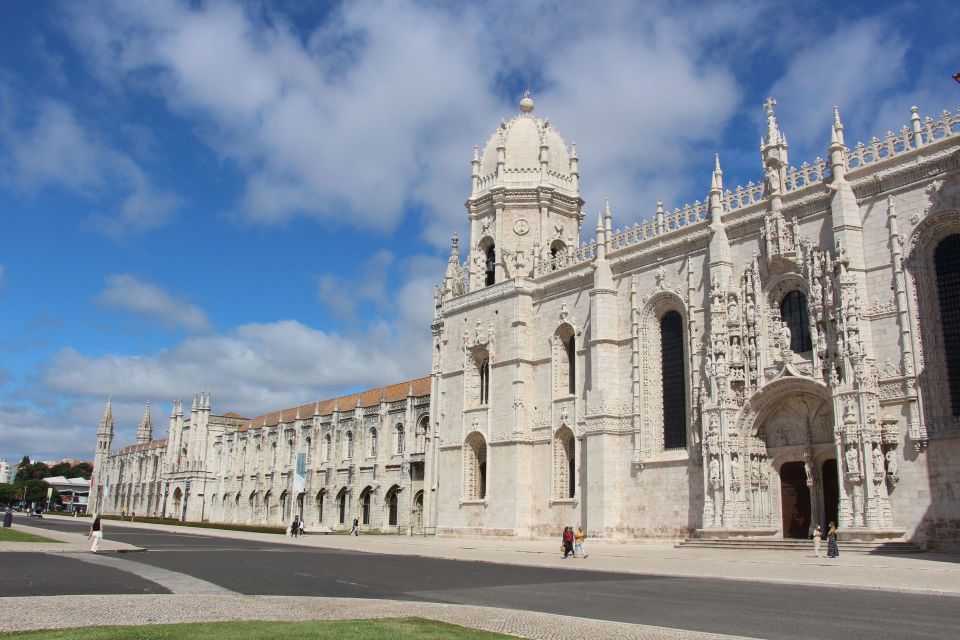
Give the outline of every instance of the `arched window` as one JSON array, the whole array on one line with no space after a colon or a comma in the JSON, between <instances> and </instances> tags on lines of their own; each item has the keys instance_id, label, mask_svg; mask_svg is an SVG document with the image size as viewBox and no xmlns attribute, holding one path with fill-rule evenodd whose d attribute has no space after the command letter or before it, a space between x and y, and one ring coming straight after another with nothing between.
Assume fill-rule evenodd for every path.
<instances>
[{"instance_id":1,"label":"arched window","mask_svg":"<svg viewBox=\"0 0 960 640\"><path fill-rule=\"evenodd\" d=\"M571 335L565 346L566 348L568 363L568 394L576 394L576 358L575 335Z\"/></svg>"},{"instance_id":2,"label":"arched window","mask_svg":"<svg viewBox=\"0 0 960 640\"><path fill-rule=\"evenodd\" d=\"M558 395L575 394L576 390L576 365L575 358L576 346L574 329L568 324L564 323L557 330L554 336L553 348L554 366L554 393Z\"/></svg>"},{"instance_id":3,"label":"arched window","mask_svg":"<svg viewBox=\"0 0 960 640\"><path fill-rule=\"evenodd\" d=\"M398 522L398 511L399 503L397 489L395 486L390 491L387 497L388 515L388 522L389 526L397 526Z\"/></svg>"},{"instance_id":4,"label":"arched window","mask_svg":"<svg viewBox=\"0 0 960 640\"><path fill-rule=\"evenodd\" d=\"M960 234L954 234L947 237L940 242L934 253L938 297L946 363L946 370L952 416L960 416Z\"/></svg>"},{"instance_id":5,"label":"arched window","mask_svg":"<svg viewBox=\"0 0 960 640\"><path fill-rule=\"evenodd\" d=\"M306 460L308 464L311 462L312 454L312 437L308 436L305 440L306 452Z\"/></svg>"},{"instance_id":6,"label":"arched window","mask_svg":"<svg viewBox=\"0 0 960 640\"><path fill-rule=\"evenodd\" d=\"M553 467L554 495L555 499L567 499L574 498L576 494L575 455L574 437L572 431L567 427L562 427L555 433L554 446L554 463Z\"/></svg>"},{"instance_id":7,"label":"arched window","mask_svg":"<svg viewBox=\"0 0 960 640\"><path fill-rule=\"evenodd\" d=\"M486 498L487 449L485 439L481 434L475 432L469 435L465 444L464 461L464 500L481 500Z\"/></svg>"},{"instance_id":8,"label":"arched window","mask_svg":"<svg viewBox=\"0 0 960 640\"><path fill-rule=\"evenodd\" d=\"M495 270L496 264L495 245L491 244L485 251L485 286L489 286L495 284L495 279L496 275Z\"/></svg>"},{"instance_id":9,"label":"arched window","mask_svg":"<svg viewBox=\"0 0 960 640\"><path fill-rule=\"evenodd\" d=\"M368 487L361 493L361 508L362 524L366 525L370 525L370 514L371 492L372 490Z\"/></svg>"},{"instance_id":10,"label":"arched window","mask_svg":"<svg viewBox=\"0 0 960 640\"><path fill-rule=\"evenodd\" d=\"M800 353L811 351L812 347L809 324L806 296L802 292L794 290L788 293L781 302L780 309L782 321L787 324L791 336L790 347L793 352Z\"/></svg>"},{"instance_id":11,"label":"arched window","mask_svg":"<svg viewBox=\"0 0 960 640\"><path fill-rule=\"evenodd\" d=\"M370 437L370 457L376 457L378 452L378 434L376 428L371 428L369 433Z\"/></svg>"},{"instance_id":12,"label":"arched window","mask_svg":"<svg viewBox=\"0 0 960 640\"><path fill-rule=\"evenodd\" d=\"M323 444L324 449L323 454L323 459L326 461L330 461L331 453L331 437L329 433L325 434Z\"/></svg>"},{"instance_id":13,"label":"arched window","mask_svg":"<svg viewBox=\"0 0 960 640\"><path fill-rule=\"evenodd\" d=\"M345 448L344 455L345 459L352 459L353 449L353 435L351 431L347 431L345 439Z\"/></svg>"},{"instance_id":14,"label":"arched window","mask_svg":"<svg viewBox=\"0 0 960 640\"><path fill-rule=\"evenodd\" d=\"M424 415L417 424L415 438L415 453L425 453L426 436L428 427L428 416Z\"/></svg>"},{"instance_id":15,"label":"arched window","mask_svg":"<svg viewBox=\"0 0 960 640\"><path fill-rule=\"evenodd\" d=\"M485 350L477 354L475 362L477 368L478 384L478 397L480 405L486 405L489 401L489 358Z\"/></svg>"},{"instance_id":16,"label":"arched window","mask_svg":"<svg viewBox=\"0 0 960 640\"><path fill-rule=\"evenodd\" d=\"M683 350L683 323L681 315L676 311L668 311L660 320L661 345L661 367L663 398L663 432L664 449L679 449L686 448L686 413L685 366Z\"/></svg>"},{"instance_id":17,"label":"arched window","mask_svg":"<svg viewBox=\"0 0 960 640\"><path fill-rule=\"evenodd\" d=\"M402 424L398 424L396 427L396 452L398 455L404 453L405 444L404 435L405 435L404 428Z\"/></svg>"}]
</instances>

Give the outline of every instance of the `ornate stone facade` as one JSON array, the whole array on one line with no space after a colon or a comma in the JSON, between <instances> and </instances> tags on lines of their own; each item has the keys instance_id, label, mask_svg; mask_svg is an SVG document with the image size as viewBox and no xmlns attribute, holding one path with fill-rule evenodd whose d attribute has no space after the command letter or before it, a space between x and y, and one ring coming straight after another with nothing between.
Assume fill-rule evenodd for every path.
<instances>
[{"instance_id":1,"label":"ornate stone facade","mask_svg":"<svg viewBox=\"0 0 960 640\"><path fill-rule=\"evenodd\" d=\"M907 537L924 547L960 545L960 361L947 346L960 339L960 284L943 275L960 264L960 114L921 119L915 108L902 131L847 147L839 112L834 113L827 159L792 167L771 98L760 150L763 181L725 190L719 157L705 201L667 211L661 202L649 220L616 230L610 205L603 206L589 242L582 235L579 159L549 121L535 117L533 100L526 94L516 117L499 125L483 150L473 150L469 245L453 240L446 272L435 296L432 376L409 383L254 418L210 415L209 396L196 399L188 420L176 404L167 441L153 442L145 426L135 446L113 455L110 407L100 425L92 502L107 512L171 513L189 519L278 524L301 512L310 526L349 524L353 517L369 518L371 525L443 534L554 535L565 525L582 524L590 536L625 539L692 535L806 537L815 525L835 520L845 536L866 538ZM299 454L305 457L302 487L293 472Z\"/></svg>"},{"instance_id":2,"label":"ornate stone facade","mask_svg":"<svg viewBox=\"0 0 960 640\"><path fill-rule=\"evenodd\" d=\"M661 202L651 219L615 231L609 203L602 208L590 241L583 238L578 159L548 121L535 118L533 101L526 95L517 116L499 127L481 154L475 153L473 190L466 204L472 227L467 247L455 239L447 274L436 295L433 411L439 435L436 529L445 534L552 535L568 524L582 524L591 536L622 538L693 535L799 537L833 519L849 537L875 538L907 536L922 545L948 545L960 542L960 407L950 399L960 380L949 377L940 300L934 253L943 241L960 233L960 116L948 112L922 121L915 108L902 132L847 148L839 112L835 111L827 159L792 168L772 99L765 104L767 123L760 150L764 180L725 190L718 157L706 200L667 212ZM481 336L495 336L495 357L489 358L488 393L479 395L468 352ZM476 489L478 443L483 443L486 488Z\"/></svg>"}]
</instances>

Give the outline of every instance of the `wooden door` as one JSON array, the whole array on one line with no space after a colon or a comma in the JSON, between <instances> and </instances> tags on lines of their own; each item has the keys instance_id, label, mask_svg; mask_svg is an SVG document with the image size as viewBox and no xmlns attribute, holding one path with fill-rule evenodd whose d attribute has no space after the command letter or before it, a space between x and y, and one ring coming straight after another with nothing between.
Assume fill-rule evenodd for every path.
<instances>
[{"instance_id":1,"label":"wooden door","mask_svg":"<svg viewBox=\"0 0 960 640\"><path fill-rule=\"evenodd\" d=\"M807 538L809 533L811 512L810 495L809 488L806 483L806 474L803 462L786 462L780 468L783 538Z\"/></svg>"}]
</instances>

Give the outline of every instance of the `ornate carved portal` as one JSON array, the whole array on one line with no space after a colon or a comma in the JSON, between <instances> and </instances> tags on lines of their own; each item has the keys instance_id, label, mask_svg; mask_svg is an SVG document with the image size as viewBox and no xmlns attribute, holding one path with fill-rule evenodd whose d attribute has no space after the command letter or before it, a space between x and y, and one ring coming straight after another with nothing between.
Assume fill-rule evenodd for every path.
<instances>
[{"instance_id":1,"label":"ornate carved portal","mask_svg":"<svg viewBox=\"0 0 960 640\"><path fill-rule=\"evenodd\" d=\"M831 469L836 476L836 448L834 434L832 404L817 394L800 392L782 396L760 413L746 447L751 453L748 493L749 499L743 504L747 509L746 517L741 513L741 521L746 520L751 528L778 529L784 537L806 538L816 523L822 523L829 513L836 517L838 477L824 478L824 471Z\"/></svg>"}]
</instances>

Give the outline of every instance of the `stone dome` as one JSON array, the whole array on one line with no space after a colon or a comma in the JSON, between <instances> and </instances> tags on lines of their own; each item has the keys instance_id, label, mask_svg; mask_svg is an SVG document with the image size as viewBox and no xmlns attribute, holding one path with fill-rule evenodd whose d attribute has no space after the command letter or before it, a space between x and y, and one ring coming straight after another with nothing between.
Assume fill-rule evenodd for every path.
<instances>
[{"instance_id":1,"label":"stone dome","mask_svg":"<svg viewBox=\"0 0 960 640\"><path fill-rule=\"evenodd\" d=\"M534 188L541 185L550 186L574 196L578 196L578 181L573 178L570 153L564 140L547 119L533 117L534 102L527 91L519 104L521 112L511 120L502 122L486 143L480 158L479 179L480 193L496 186ZM547 145L546 155L548 162L546 176L542 178L540 155L542 142ZM502 175L497 176L498 162L498 147L504 147L504 163Z\"/></svg>"}]
</instances>

